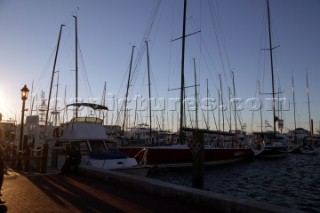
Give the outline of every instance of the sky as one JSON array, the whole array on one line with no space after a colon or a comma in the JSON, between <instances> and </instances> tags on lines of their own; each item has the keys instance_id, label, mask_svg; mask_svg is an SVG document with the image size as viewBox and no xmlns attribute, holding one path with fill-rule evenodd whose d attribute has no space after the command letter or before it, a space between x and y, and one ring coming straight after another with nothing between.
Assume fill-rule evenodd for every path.
<instances>
[{"instance_id":1,"label":"sky","mask_svg":"<svg viewBox=\"0 0 320 213\"><path fill-rule=\"evenodd\" d=\"M109 108L108 117L108 124L118 124L117 113L124 101L128 77L132 47L134 46L132 73L129 91L128 117L130 125L148 122L147 110L148 96L148 70L146 41L148 41L151 79L152 112L154 125L159 128L175 130L178 126L180 86L181 60L182 13L183 7L183 0L55 0L0 0L0 111L6 119L17 119L19 124L21 113L21 104L20 89L26 84L31 92L27 101L27 114L36 113L36 105L40 102L41 90L48 97L60 26L64 23L54 78L52 97L58 96L58 107L61 111L66 103L72 103L75 96L75 30L74 15L78 16L79 99L83 102L101 103L106 83L106 104ZM186 34L191 34L186 38L185 59L185 67L186 95L188 99L186 117L188 126L195 125L195 90L195 84L201 107L212 109L208 112L198 110L199 127L205 128L207 119L211 130L222 129L222 118L226 119L224 129L235 128L235 121L230 122L230 115L235 120L229 104L230 98L236 97L242 101L237 103L237 116L248 132L260 129L260 112L256 111L252 103L260 98L263 104L262 113L263 124L272 123L272 113L270 109L270 95L258 95L257 83L259 79L262 93L272 93L266 12L266 0L188 0L187 11ZM275 89L284 91L278 96L286 100L280 117L284 120L285 131L294 127L293 114L292 77L294 81L296 119L298 127L308 128L308 103L306 75L309 79L309 95L311 116L317 129L320 124L320 102L318 97L320 73L320 23L320 2L316 0L270 0L272 42L274 48L273 53ZM226 110L223 115L216 108L222 101ZM234 73L236 95L234 97L231 73ZM223 100L218 100L218 90L222 91ZM206 105L206 97L210 98L210 105ZM197 83L193 82L196 69ZM206 82L208 78L208 96ZM36 103L31 108L32 100ZM219 75L221 75L221 88Z\"/></svg>"}]
</instances>

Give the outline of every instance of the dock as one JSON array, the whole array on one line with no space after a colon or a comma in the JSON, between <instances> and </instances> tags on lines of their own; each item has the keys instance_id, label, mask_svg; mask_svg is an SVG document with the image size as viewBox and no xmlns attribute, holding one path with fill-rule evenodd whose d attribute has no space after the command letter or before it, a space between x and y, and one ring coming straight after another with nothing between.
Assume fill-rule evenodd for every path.
<instances>
[{"instance_id":1,"label":"dock","mask_svg":"<svg viewBox=\"0 0 320 213\"><path fill-rule=\"evenodd\" d=\"M300 211L283 207L254 201L250 201L216 193L172 184L157 180L114 171L104 171L87 167L81 167L79 174L62 175L55 171L48 170L46 174L21 172L10 169L5 176L2 192L3 196L1 198L7 202L1 206L1 212L5 212L4 209L8 212L106 212L110 213L129 212L172 212L170 213L181 212L187 213L190 212L255 212L300 212Z\"/></svg>"}]
</instances>

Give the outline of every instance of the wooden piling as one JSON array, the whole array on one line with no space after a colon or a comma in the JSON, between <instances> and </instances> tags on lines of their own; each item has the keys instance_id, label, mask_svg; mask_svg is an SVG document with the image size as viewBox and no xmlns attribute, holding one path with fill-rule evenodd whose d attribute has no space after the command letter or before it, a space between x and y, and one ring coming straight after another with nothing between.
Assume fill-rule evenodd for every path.
<instances>
[{"instance_id":1,"label":"wooden piling","mask_svg":"<svg viewBox=\"0 0 320 213\"><path fill-rule=\"evenodd\" d=\"M204 187L204 152L203 133L195 130L193 133L193 137L195 140L195 144L194 149L198 149L193 153L192 172L192 187L194 188L203 189Z\"/></svg>"}]
</instances>

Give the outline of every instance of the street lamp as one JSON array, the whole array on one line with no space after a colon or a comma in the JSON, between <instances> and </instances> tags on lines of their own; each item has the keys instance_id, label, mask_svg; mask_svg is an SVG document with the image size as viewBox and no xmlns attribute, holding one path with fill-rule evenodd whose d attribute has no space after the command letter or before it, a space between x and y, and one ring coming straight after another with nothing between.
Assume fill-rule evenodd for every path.
<instances>
[{"instance_id":1,"label":"street lamp","mask_svg":"<svg viewBox=\"0 0 320 213\"><path fill-rule=\"evenodd\" d=\"M20 136L19 147L19 151L22 151L23 132L24 126L24 117L25 105L25 101L27 100L29 92L29 90L25 84L24 86L21 90L22 107L21 121Z\"/></svg>"}]
</instances>

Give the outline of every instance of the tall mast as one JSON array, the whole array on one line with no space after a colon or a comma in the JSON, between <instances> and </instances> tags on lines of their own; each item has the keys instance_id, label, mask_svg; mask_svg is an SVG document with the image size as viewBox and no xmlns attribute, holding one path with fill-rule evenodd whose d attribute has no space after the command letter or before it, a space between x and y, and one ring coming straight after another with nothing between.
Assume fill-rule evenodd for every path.
<instances>
[{"instance_id":1,"label":"tall mast","mask_svg":"<svg viewBox=\"0 0 320 213\"><path fill-rule=\"evenodd\" d=\"M261 130L260 130L262 134L263 130L263 125L262 112L262 108L261 106L259 110L260 112L260 124ZM259 97L259 101L261 97L260 98L261 95L260 82L259 79L257 83L258 83Z\"/></svg>"},{"instance_id":2,"label":"tall mast","mask_svg":"<svg viewBox=\"0 0 320 213\"><path fill-rule=\"evenodd\" d=\"M195 58L193 58L194 66L194 79L195 83L194 81L195 85L195 128L198 129L198 105L197 90L197 82L196 67Z\"/></svg>"},{"instance_id":3,"label":"tall mast","mask_svg":"<svg viewBox=\"0 0 320 213\"><path fill-rule=\"evenodd\" d=\"M148 41L144 41L146 42L147 52L147 59L148 75L148 83L149 99L149 139L151 143L152 141L152 124L151 107L152 102L151 99L151 89L150 72L150 63L149 52Z\"/></svg>"},{"instance_id":4,"label":"tall mast","mask_svg":"<svg viewBox=\"0 0 320 213\"><path fill-rule=\"evenodd\" d=\"M29 115L32 115L33 110L34 98L32 94L33 94L34 85L34 81L32 81L32 86L30 96L31 94L30 101L30 110Z\"/></svg>"},{"instance_id":5,"label":"tall mast","mask_svg":"<svg viewBox=\"0 0 320 213\"><path fill-rule=\"evenodd\" d=\"M66 107L63 114L62 122L66 122L64 121L69 119L68 118L67 116L68 116ZM65 85L64 96L64 105L67 105L66 100L67 91L67 87ZM66 120L64 116L66 115Z\"/></svg>"},{"instance_id":6,"label":"tall mast","mask_svg":"<svg viewBox=\"0 0 320 213\"><path fill-rule=\"evenodd\" d=\"M310 133L310 137L312 135L312 131L311 116L310 103L309 84L308 78L308 74L306 74L306 77L307 91L308 107L308 120Z\"/></svg>"},{"instance_id":7,"label":"tall mast","mask_svg":"<svg viewBox=\"0 0 320 213\"><path fill-rule=\"evenodd\" d=\"M295 96L294 83L294 79L292 75L292 88L293 102L294 117L294 138L296 141L297 136L296 138L296 115L295 100Z\"/></svg>"},{"instance_id":8,"label":"tall mast","mask_svg":"<svg viewBox=\"0 0 320 213\"><path fill-rule=\"evenodd\" d=\"M222 110L221 108L222 116L222 130L224 133L224 109L223 94L222 83L221 74L219 74L220 86L220 95Z\"/></svg>"},{"instance_id":9,"label":"tall mast","mask_svg":"<svg viewBox=\"0 0 320 213\"><path fill-rule=\"evenodd\" d=\"M127 108L127 101L130 84L131 78L132 65L133 59L133 55L135 46L132 46L132 49L130 62L129 73L127 85L126 91L125 104L124 109L124 113L123 128L122 128L124 132L126 124Z\"/></svg>"},{"instance_id":10,"label":"tall mast","mask_svg":"<svg viewBox=\"0 0 320 213\"><path fill-rule=\"evenodd\" d=\"M232 112L231 113L232 109L232 105L231 101L230 101L229 101L229 122L230 120L229 125L229 131L231 134L232 128L232 114L231 116ZM231 88L229 87L228 86L228 90L229 100L230 100L231 100Z\"/></svg>"},{"instance_id":11,"label":"tall mast","mask_svg":"<svg viewBox=\"0 0 320 213\"><path fill-rule=\"evenodd\" d=\"M54 62L52 73L50 87L49 93L48 102L46 113L45 124L45 128L47 128L48 118L50 105L52 90L53 82L54 78L55 70L57 59L58 54L59 50L60 42L62 31L63 26L66 26L62 24L60 27L59 35L58 40L56 52Z\"/></svg>"},{"instance_id":12,"label":"tall mast","mask_svg":"<svg viewBox=\"0 0 320 213\"><path fill-rule=\"evenodd\" d=\"M78 34L77 30L78 32L77 25L77 16L73 16L75 19L75 103L78 103ZM78 117L78 107L76 107L75 116L76 117Z\"/></svg>"},{"instance_id":13,"label":"tall mast","mask_svg":"<svg viewBox=\"0 0 320 213\"><path fill-rule=\"evenodd\" d=\"M208 110L209 104L209 94L208 83L208 79L206 79L207 94L207 130L209 130L209 108Z\"/></svg>"},{"instance_id":14,"label":"tall mast","mask_svg":"<svg viewBox=\"0 0 320 213\"><path fill-rule=\"evenodd\" d=\"M137 113L138 105L138 98L137 99L136 97L135 108L135 115L133 124L134 128L136 126L136 122L138 117L138 113L137 115L138 111ZM137 92L137 97L138 97L138 93Z\"/></svg>"},{"instance_id":15,"label":"tall mast","mask_svg":"<svg viewBox=\"0 0 320 213\"><path fill-rule=\"evenodd\" d=\"M54 112L52 112L54 116L54 118L55 124L53 125L57 126L58 124L58 116L59 114L57 110L58 99L59 85L59 71L57 71L58 73L57 77L57 81L56 88L57 86L56 90L55 105ZM60 118L59 121L60 123Z\"/></svg>"},{"instance_id":16,"label":"tall mast","mask_svg":"<svg viewBox=\"0 0 320 213\"><path fill-rule=\"evenodd\" d=\"M237 111L237 105L235 100L234 102L234 115L235 129L236 133L237 131L237 113L236 109ZM234 72L232 72L233 89L233 91L234 98L236 98L235 82L234 77ZM231 121L231 118L230 119Z\"/></svg>"},{"instance_id":17,"label":"tall mast","mask_svg":"<svg viewBox=\"0 0 320 213\"><path fill-rule=\"evenodd\" d=\"M221 97L220 93L221 93L220 89L218 89L218 129L216 130L220 131L221 129L221 122L220 115L221 107L220 109L221 102L221 98L219 97Z\"/></svg>"},{"instance_id":18,"label":"tall mast","mask_svg":"<svg viewBox=\"0 0 320 213\"><path fill-rule=\"evenodd\" d=\"M271 66L272 84L272 101L273 119L273 123L274 133L276 133L276 127L275 110L275 96L274 79L273 61L273 55L272 53L273 49L272 45L271 28L270 15L269 0L267 0L267 6L268 20L268 24L269 42L270 60Z\"/></svg>"},{"instance_id":19,"label":"tall mast","mask_svg":"<svg viewBox=\"0 0 320 213\"><path fill-rule=\"evenodd\" d=\"M181 79L180 105L180 143L184 143L184 139L182 130L183 126L184 114L184 76L184 67L185 49L185 40L186 22L186 16L187 4L187 0L184 0L184 5L183 20L182 39L182 48L181 71Z\"/></svg>"},{"instance_id":20,"label":"tall mast","mask_svg":"<svg viewBox=\"0 0 320 213\"><path fill-rule=\"evenodd\" d=\"M106 83L105 81L102 95L101 105L106 106ZM106 120L105 118L106 122L105 122L107 126L108 124L108 111L106 111L106 115L105 117L103 112L103 120L106 116ZM101 112L100 111L99 116L101 116Z\"/></svg>"}]
</instances>

